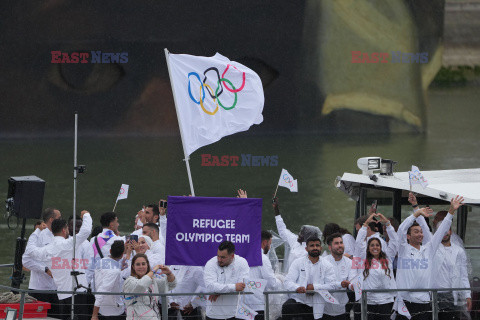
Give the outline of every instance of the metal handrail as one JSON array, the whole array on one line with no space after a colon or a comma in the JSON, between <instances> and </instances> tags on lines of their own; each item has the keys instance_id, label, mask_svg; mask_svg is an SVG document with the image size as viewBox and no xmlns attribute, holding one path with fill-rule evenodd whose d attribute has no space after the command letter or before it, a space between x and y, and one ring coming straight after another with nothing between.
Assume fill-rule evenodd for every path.
<instances>
[{"instance_id":1,"label":"metal handrail","mask_svg":"<svg viewBox=\"0 0 480 320\"><path fill-rule=\"evenodd\" d=\"M361 312L362 320L367 320L367 293L390 292L432 292L432 305L433 319L438 320L437 293L440 291L465 291L480 290L480 287L472 287L470 288L447 288L411 289L368 289L362 290L362 295L360 300L361 304ZM139 296L160 296L162 305L167 306L167 297L172 296L186 296L207 295L225 295L254 294L251 292L229 292L225 293L211 292L181 293L144 293L122 292L90 292L94 295L124 295L128 296L132 295ZM21 293L20 308L18 316L19 320L23 319L25 299L25 295L30 292L56 294L60 293L65 294L88 294L88 292L82 291L68 291L44 290L20 289L2 285L0 285L0 289L4 289L15 292ZM265 301L265 312L264 314L265 320L269 320L269 295L276 294L299 294L295 291L264 291ZM330 293L343 292L341 293L352 292L351 290L341 289L337 289L333 290L328 290ZM168 308L162 308L162 319L168 319ZM309 290L305 293L315 293L315 290Z\"/></svg>"}]
</instances>

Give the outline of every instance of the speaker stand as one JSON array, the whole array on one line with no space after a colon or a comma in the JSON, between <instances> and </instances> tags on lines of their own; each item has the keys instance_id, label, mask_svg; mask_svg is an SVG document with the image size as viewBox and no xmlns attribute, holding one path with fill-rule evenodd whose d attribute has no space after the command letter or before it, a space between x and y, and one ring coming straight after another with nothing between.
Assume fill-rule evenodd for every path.
<instances>
[{"instance_id":1,"label":"speaker stand","mask_svg":"<svg viewBox=\"0 0 480 320\"><path fill-rule=\"evenodd\" d=\"M16 245L13 271L12 278L12 282L11 286L14 288L19 288L23 281L25 277L23 270L22 257L25 251L26 245L25 233L26 223L27 218L23 218L21 233L20 237L17 238Z\"/></svg>"}]
</instances>

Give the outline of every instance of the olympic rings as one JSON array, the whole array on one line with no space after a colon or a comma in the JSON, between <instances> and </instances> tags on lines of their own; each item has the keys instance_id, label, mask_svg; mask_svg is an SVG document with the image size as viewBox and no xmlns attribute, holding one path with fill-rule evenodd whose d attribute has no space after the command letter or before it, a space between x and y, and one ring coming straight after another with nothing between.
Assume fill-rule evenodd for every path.
<instances>
[{"instance_id":1,"label":"olympic rings","mask_svg":"<svg viewBox=\"0 0 480 320\"><path fill-rule=\"evenodd\" d=\"M247 316L251 316L254 315L243 307L240 307L238 311L239 314L243 314Z\"/></svg>"},{"instance_id":2,"label":"olympic rings","mask_svg":"<svg viewBox=\"0 0 480 320\"><path fill-rule=\"evenodd\" d=\"M284 181L288 184L290 184L291 188L293 186L293 182L287 174L284 174L283 177Z\"/></svg>"},{"instance_id":3,"label":"olympic rings","mask_svg":"<svg viewBox=\"0 0 480 320\"><path fill-rule=\"evenodd\" d=\"M237 94L238 93L234 92L235 97L232 106L228 107L228 108L224 106L223 105L220 101L217 94L218 90L221 86L220 85L218 86L216 91L215 94L217 97L218 104L224 109L226 110L230 110L234 108L236 106L237 102ZM219 81L219 83L223 81L224 82L228 82L235 90L235 88L232 83L228 80L224 78L221 78Z\"/></svg>"},{"instance_id":4,"label":"olympic rings","mask_svg":"<svg viewBox=\"0 0 480 320\"><path fill-rule=\"evenodd\" d=\"M261 282L250 281L247 283L247 287L248 286L252 289L262 288L260 287L262 286Z\"/></svg>"},{"instance_id":5,"label":"olympic rings","mask_svg":"<svg viewBox=\"0 0 480 320\"><path fill-rule=\"evenodd\" d=\"M195 72L190 72L187 77L188 77L188 92L191 99L191 100L197 104L200 104L200 101L196 101L191 92L191 89L190 76L193 75L197 78L200 83L202 83L201 79L200 81L200 76ZM202 85L201 90L202 88L202 99L205 99L205 92Z\"/></svg>"},{"instance_id":6,"label":"olympic rings","mask_svg":"<svg viewBox=\"0 0 480 320\"><path fill-rule=\"evenodd\" d=\"M245 78L246 76L244 71L242 77L243 78L242 83L242 85L238 88L240 89L235 89L235 87L229 82L233 89L228 88L226 85L224 85L227 90L233 93L239 92L244 88L245 84ZM238 71L238 70L235 66L228 64L222 75L222 77L223 79L225 75L230 66L231 66Z\"/></svg>"},{"instance_id":7,"label":"olympic rings","mask_svg":"<svg viewBox=\"0 0 480 320\"><path fill-rule=\"evenodd\" d=\"M198 73L194 72L188 73L188 93L190 98L195 104L199 105L203 111L209 115L215 115L219 108L219 106L226 110L231 110L235 108L238 101L237 93L243 90L245 86L246 80L246 76L245 72L242 72L242 82L241 86L237 89L229 79L225 78L225 75L230 67L231 67L239 71L236 67L228 63L220 78L220 72L216 67L212 67L208 68L203 72L204 76L203 82ZM223 92L223 86L230 92L234 94L233 102L231 106L227 106L223 105L219 98ZM197 101L192 93L191 84L191 76L196 77L200 83L200 97ZM217 83L217 87L214 93L211 86L207 84L207 73L213 70L216 74L218 79ZM210 96L213 100L216 105L215 111L209 111L205 108L204 103L206 96L205 91L207 91Z\"/></svg>"},{"instance_id":8,"label":"olympic rings","mask_svg":"<svg viewBox=\"0 0 480 320\"><path fill-rule=\"evenodd\" d=\"M216 101L214 98L214 102L216 102L216 109L212 112L206 110L203 104L203 100L204 99L200 98L200 105L203 111L208 114L211 115L213 115L218 111L219 107L217 101L218 103L218 98ZM200 93L201 93L203 88L206 87L211 89L211 87L207 84L205 84L200 86Z\"/></svg>"},{"instance_id":9,"label":"olympic rings","mask_svg":"<svg viewBox=\"0 0 480 320\"><path fill-rule=\"evenodd\" d=\"M217 79L220 80L221 78L218 69L214 67L212 67L205 70L204 73L205 79L204 77L203 83L206 84L207 78L207 73L210 71L215 71L217 75ZM214 99L216 96L213 95L213 90L211 93L209 90L209 93L212 99ZM220 91L217 96L218 96L223 93L223 87L220 87L221 90ZM220 84L218 83L217 83L217 86ZM217 91L218 91L218 87L217 87Z\"/></svg>"}]
</instances>

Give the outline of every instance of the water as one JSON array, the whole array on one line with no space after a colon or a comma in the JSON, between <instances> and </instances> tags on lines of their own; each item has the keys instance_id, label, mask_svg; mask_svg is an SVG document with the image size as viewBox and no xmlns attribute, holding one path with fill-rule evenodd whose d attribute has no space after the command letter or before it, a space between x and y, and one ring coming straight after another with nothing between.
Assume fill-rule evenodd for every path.
<instances>
[{"instance_id":1,"label":"water","mask_svg":"<svg viewBox=\"0 0 480 320\"><path fill-rule=\"evenodd\" d=\"M270 202L282 167L286 168L299 182L299 193L290 193L286 188L279 188L278 193L282 214L288 227L295 232L304 224L313 224L322 228L326 222L336 222L350 230L353 226L355 203L334 187L334 179L346 172L359 172L355 161L361 156L378 156L398 161L396 171L407 171L412 163L425 170L444 169L477 168L480 155L480 129L478 125L480 93L475 87L445 90L430 90L429 95L430 103L428 132L421 135L347 135L327 136L294 134L255 136L240 134L224 138L220 142L203 148L192 155L190 161L196 196L235 196L237 188L247 189L249 197L263 198L263 227L275 229L274 216ZM78 163L87 165L87 172L78 178L77 208L91 211L96 225L102 213L113 209L117 193L122 183L130 184L129 199L119 201L116 209L120 220L120 231L126 233L132 231L135 213L145 204L152 203L171 195L189 195L189 186L179 137L147 138L81 138L79 140ZM43 206L54 206L61 210L64 217L68 217L72 211L73 189L73 139L28 139L0 140L0 187L0 199L7 199L7 179L12 176L35 175L47 181ZM248 167L244 166L210 167L201 166L201 153L219 156L249 154L261 156L278 156L278 166ZM6 219L1 219L0 224L1 234L0 263L13 263L15 240L21 229L11 230L6 227ZM469 214L467 233L467 244L472 243L479 234L480 227L479 208ZM0 270L0 284L9 284L9 270ZM28 220L27 235L33 230L33 220ZM89 119L80 119L80 133L83 122Z\"/></svg>"}]
</instances>

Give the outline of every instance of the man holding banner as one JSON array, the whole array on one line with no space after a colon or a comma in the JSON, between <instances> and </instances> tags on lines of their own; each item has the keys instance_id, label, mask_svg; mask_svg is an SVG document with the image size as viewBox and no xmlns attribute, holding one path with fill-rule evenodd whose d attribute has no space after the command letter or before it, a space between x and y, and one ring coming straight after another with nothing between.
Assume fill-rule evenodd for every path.
<instances>
[{"instance_id":1,"label":"man holding banner","mask_svg":"<svg viewBox=\"0 0 480 320\"><path fill-rule=\"evenodd\" d=\"M235 245L229 241L224 241L218 246L217 256L212 258L206 263L204 271L204 280L207 291L219 293L218 295L210 295L207 302L206 315L208 319L230 319L234 318L237 311L236 307L238 303L238 299L237 295L221 295L221 293L236 292L240 292L244 291L245 287L244 279L248 278L250 269L247 261L243 258L235 254Z\"/></svg>"}]
</instances>

